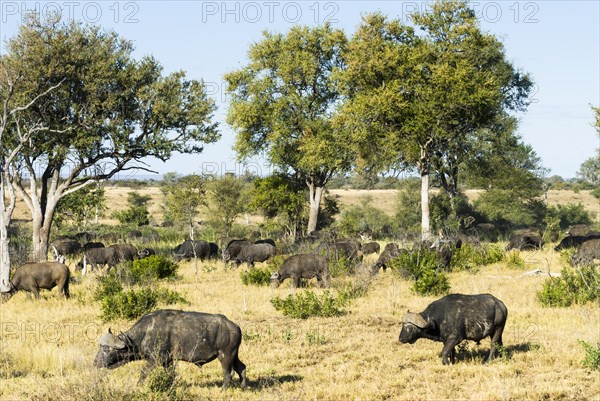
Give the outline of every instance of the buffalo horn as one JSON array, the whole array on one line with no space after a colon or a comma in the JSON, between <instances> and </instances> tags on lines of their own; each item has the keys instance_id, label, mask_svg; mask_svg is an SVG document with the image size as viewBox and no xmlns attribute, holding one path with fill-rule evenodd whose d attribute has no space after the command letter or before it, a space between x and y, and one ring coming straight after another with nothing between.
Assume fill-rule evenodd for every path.
<instances>
[{"instance_id":1,"label":"buffalo horn","mask_svg":"<svg viewBox=\"0 0 600 401\"><path fill-rule=\"evenodd\" d=\"M427 326L427 322L420 314L416 313L409 312L404 315L402 319L402 323L409 323L414 325L420 328L424 328Z\"/></svg>"},{"instance_id":2,"label":"buffalo horn","mask_svg":"<svg viewBox=\"0 0 600 401\"><path fill-rule=\"evenodd\" d=\"M126 346L125 342L120 339L112 334L109 328L109 333L102 335L100 339L99 340L99 345L106 346L117 349L122 349L126 348Z\"/></svg>"}]
</instances>

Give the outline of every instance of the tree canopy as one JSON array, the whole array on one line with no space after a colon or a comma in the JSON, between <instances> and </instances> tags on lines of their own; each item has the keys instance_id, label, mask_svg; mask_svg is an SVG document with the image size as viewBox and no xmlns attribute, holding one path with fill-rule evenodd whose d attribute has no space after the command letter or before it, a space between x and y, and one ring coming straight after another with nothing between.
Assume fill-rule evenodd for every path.
<instances>
[{"instance_id":1,"label":"tree canopy","mask_svg":"<svg viewBox=\"0 0 600 401\"><path fill-rule=\"evenodd\" d=\"M319 207L324 187L334 173L351 169L354 159L345 130L337 130L332 123L332 116L341 97L333 78L333 72L344 65L342 55L347 41L343 32L327 24L312 28L295 26L286 34L275 34L264 32L262 40L252 45L248 53L249 63L245 67L224 75L232 98L226 121L237 131L235 149L241 159L254 155L262 154L283 172L289 173L306 182L309 189L310 212L308 226L308 232L316 228Z\"/></svg>"},{"instance_id":2,"label":"tree canopy","mask_svg":"<svg viewBox=\"0 0 600 401\"><path fill-rule=\"evenodd\" d=\"M7 53L1 57L8 69L20 62L23 78L16 97L24 100L33 99L52 85L60 85L28 110L24 120L37 121L47 127L45 135L33 137L21 150L13 165L15 173L13 177L17 190L31 211L33 219L33 240L38 259L45 259L48 237L55 208L62 195L74 192L91 182L109 178L121 171L135 169L148 170L143 158L152 157L167 161L174 152L187 153L200 152L204 144L219 140L218 125L211 120L216 105L207 97L204 82L186 79L184 72L180 71L165 75L159 62L150 56L137 60L133 58L133 44L112 32L74 22L64 23L57 18L46 18L43 22L31 17L7 43ZM4 143L15 144L18 138L17 129L5 132Z\"/></svg>"}]
</instances>

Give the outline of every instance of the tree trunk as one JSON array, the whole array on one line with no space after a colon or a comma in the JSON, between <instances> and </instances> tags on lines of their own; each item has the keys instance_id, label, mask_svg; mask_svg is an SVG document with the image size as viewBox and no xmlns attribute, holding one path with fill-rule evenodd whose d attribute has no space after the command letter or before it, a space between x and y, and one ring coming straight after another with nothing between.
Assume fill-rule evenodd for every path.
<instances>
[{"instance_id":1,"label":"tree trunk","mask_svg":"<svg viewBox=\"0 0 600 401\"><path fill-rule=\"evenodd\" d=\"M316 185L313 183L309 182L307 183L309 190L309 217L307 229L307 234L309 234L317 228L318 217L322 195L325 187Z\"/></svg>"},{"instance_id":2,"label":"tree trunk","mask_svg":"<svg viewBox=\"0 0 600 401\"><path fill-rule=\"evenodd\" d=\"M3 211L0 211L0 292L8 292L10 289L10 266L11 268L9 253L8 224L8 221L5 221Z\"/></svg>"},{"instance_id":3,"label":"tree trunk","mask_svg":"<svg viewBox=\"0 0 600 401\"><path fill-rule=\"evenodd\" d=\"M422 220L421 224L422 234L422 240L426 240L430 238L431 234L430 229L430 222L429 199L429 175L428 171L421 171L421 210Z\"/></svg>"}]
</instances>

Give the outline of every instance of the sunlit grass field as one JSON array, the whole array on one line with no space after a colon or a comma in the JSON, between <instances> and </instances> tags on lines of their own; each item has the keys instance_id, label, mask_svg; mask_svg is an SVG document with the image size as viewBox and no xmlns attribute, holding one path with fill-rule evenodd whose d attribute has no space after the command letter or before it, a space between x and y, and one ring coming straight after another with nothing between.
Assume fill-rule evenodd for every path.
<instances>
[{"instance_id":1,"label":"sunlit grass field","mask_svg":"<svg viewBox=\"0 0 600 401\"><path fill-rule=\"evenodd\" d=\"M222 370L217 360L200 369L186 362L177 363L175 391L168 393L150 392L147 383L137 384L143 362L133 362L113 370L97 370L92 367L99 337L111 327L114 332L127 330L135 321L103 322L100 318L100 303L93 300L93 291L98 282L92 274L71 284L71 300L60 298L56 290L42 292L42 300L34 301L21 292L0 306L0 400L95 400L148 399L349 400L441 400L575 400L600 399L600 372L582 367L584 352L578 340L594 343L600 341L600 309L597 304L567 308L544 308L537 302L535 293L546 279L545 275L529 276L522 273L538 268L548 272L560 272L563 262L548 245L542 252L522 252L526 266L516 271L500 263L471 272L449 273L452 292L469 293L491 293L503 301L509 311L501 357L489 364L482 362L489 349L489 338L480 343L466 342L457 349L457 364L443 367L440 356L442 344L422 339L413 345L399 344L400 318L407 310L420 311L437 297L421 297L412 292L410 283L388 271L375 277L365 295L353 301L347 314L339 317L296 320L282 316L269 302L276 295L283 297L293 291L287 283L278 289L242 285L239 270L226 269L219 260L200 264L197 273L192 261L181 264L178 280L159 284L180 292L191 304L173 306L181 309L224 314L241 326L244 336L239 357L247 366L249 389L233 388L222 392ZM333 288L357 278L333 278ZM311 290L321 292L313 282ZM372 255L365 264L374 262Z\"/></svg>"}]
</instances>

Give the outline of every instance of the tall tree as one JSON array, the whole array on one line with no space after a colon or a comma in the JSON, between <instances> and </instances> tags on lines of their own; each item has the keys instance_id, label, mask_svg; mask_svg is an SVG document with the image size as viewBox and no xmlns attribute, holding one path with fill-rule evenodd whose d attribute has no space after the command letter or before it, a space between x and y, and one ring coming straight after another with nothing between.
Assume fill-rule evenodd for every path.
<instances>
[{"instance_id":1,"label":"tall tree","mask_svg":"<svg viewBox=\"0 0 600 401\"><path fill-rule=\"evenodd\" d=\"M17 35L8 41L6 60L23 60L24 83L20 89L21 96L31 99L43 92L49 85L63 84L27 110L27 121L39 121L53 131L41 138L32 138L14 160L13 165L22 167L25 173L12 176L17 191L31 211L33 224L33 243L36 260L46 259L49 234L57 203L62 197L96 181L107 179L121 171L135 169L149 170L143 159L150 157L167 160L173 152L187 153L200 152L204 143L213 142L220 138L215 125L211 120L215 105L207 96L204 83L187 79L182 71L165 76L159 63L150 56L137 61L132 57L133 45L115 33L75 23L61 23L58 18L47 18L42 22L32 18L22 25ZM13 137L17 135L15 129L7 133Z\"/></svg>"},{"instance_id":2,"label":"tall tree","mask_svg":"<svg viewBox=\"0 0 600 401\"><path fill-rule=\"evenodd\" d=\"M236 177L232 174L225 174L224 176L210 180L207 185L209 196L212 202L209 206L211 210L211 216L215 224L225 237L230 237L233 225L239 215L243 213L247 205L245 193L245 184L243 180Z\"/></svg>"},{"instance_id":3,"label":"tall tree","mask_svg":"<svg viewBox=\"0 0 600 401\"><path fill-rule=\"evenodd\" d=\"M494 36L483 33L472 9L464 1L436 1L429 11L410 16L420 32L398 20L389 20L380 14L367 15L349 44L347 60L348 68L340 75L349 99L340 118L341 125L354 132L360 145L362 166L383 170L393 167L416 169L421 177L422 237L430 236L429 211L429 183L431 173L437 172L449 195L456 195L459 167L471 153L472 138L483 128L493 127L498 115L508 109L524 107L531 85L529 78L516 70L505 58L503 46Z\"/></svg>"},{"instance_id":4,"label":"tall tree","mask_svg":"<svg viewBox=\"0 0 600 401\"><path fill-rule=\"evenodd\" d=\"M15 163L23 149L33 140L40 136L44 136L50 134L50 129L39 120L30 120L22 118L25 114L46 96L57 89L62 83L47 84L34 96L26 97L21 95L21 91L24 80L24 72L25 66L22 59L10 59L0 54L0 100L2 107L0 111L0 293L10 291L10 272L11 264L9 250L8 230L16 204L16 198L14 178L20 174L20 165Z\"/></svg>"},{"instance_id":5,"label":"tall tree","mask_svg":"<svg viewBox=\"0 0 600 401\"><path fill-rule=\"evenodd\" d=\"M281 171L301 178L307 185L309 192L309 207L308 232L316 229L320 204L325 186L334 173L348 170L352 166L353 158L346 131L336 130L332 124L332 116L341 97L334 83L332 71L343 66L342 54L347 42L344 32L326 25L317 27L294 27L286 34L273 34L265 32L261 41L252 45L248 53L249 63L243 68L225 75L228 91L232 96L227 121L237 132L235 149L241 159L260 154L264 156Z\"/></svg>"},{"instance_id":6,"label":"tall tree","mask_svg":"<svg viewBox=\"0 0 600 401\"><path fill-rule=\"evenodd\" d=\"M581 165L579 170L577 174L582 180L596 186L600 185L600 147L596 149L596 154L592 157L585 160ZM600 107L591 107L595 115L595 122L593 126L596 130L596 132L600 140Z\"/></svg>"},{"instance_id":7,"label":"tall tree","mask_svg":"<svg viewBox=\"0 0 600 401\"><path fill-rule=\"evenodd\" d=\"M169 218L169 220L179 222L185 224L189 230L189 238L195 240L195 221L198 215L200 207L207 205L206 198L205 178L199 175L194 174L181 177L177 177L174 173L165 174L163 187L161 189L165 197L164 201L165 213Z\"/></svg>"}]
</instances>

